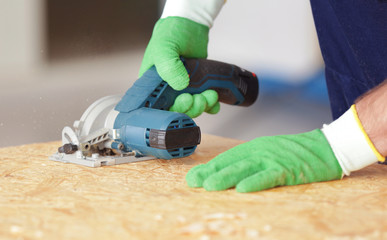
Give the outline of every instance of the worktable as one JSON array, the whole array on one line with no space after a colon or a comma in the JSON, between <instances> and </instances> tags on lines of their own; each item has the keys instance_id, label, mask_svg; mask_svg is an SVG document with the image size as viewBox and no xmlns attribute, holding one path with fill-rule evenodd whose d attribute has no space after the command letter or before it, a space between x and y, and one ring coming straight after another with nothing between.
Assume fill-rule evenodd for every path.
<instances>
[{"instance_id":1,"label":"worktable","mask_svg":"<svg viewBox=\"0 0 387 240\"><path fill-rule=\"evenodd\" d=\"M208 135L203 135L201 144L193 155L182 159L166 160L155 160L98 168L91 168L47 160L48 156L55 152L60 142L41 143L0 149L0 239L196 239L200 240L221 239L387 239L387 166L373 165L354 173L343 180L277 188L260 192L246 194L238 193L233 189L219 192L207 192L202 189L192 189L187 186L184 178L188 170L199 163L205 163L218 154L242 142L241 141Z\"/></svg>"}]
</instances>

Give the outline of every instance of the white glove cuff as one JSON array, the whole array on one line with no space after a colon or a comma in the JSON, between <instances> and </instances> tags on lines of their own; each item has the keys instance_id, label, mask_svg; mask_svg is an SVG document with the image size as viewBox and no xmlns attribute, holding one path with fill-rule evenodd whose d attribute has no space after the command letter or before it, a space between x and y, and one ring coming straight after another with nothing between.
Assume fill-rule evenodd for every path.
<instances>
[{"instance_id":1,"label":"white glove cuff","mask_svg":"<svg viewBox=\"0 0 387 240\"><path fill-rule=\"evenodd\" d=\"M344 174L348 176L352 172L363 168L376 162L382 158L365 132L357 115L355 104L350 109L345 112L342 116L330 124L328 125L323 125L322 131L327 139L342 169Z\"/></svg>"},{"instance_id":2,"label":"white glove cuff","mask_svg":"<svg viewBox=\"0 0 387 240\"><path fill-rule=\"evenodd\" d=\"M216 17L220 11L222 7L226 0L167 0L164 7L163 13L161 18L164 18L174 16L183 17L204 25L209 26L207 27L211 28Z\"/></svg>"}]
</instances>

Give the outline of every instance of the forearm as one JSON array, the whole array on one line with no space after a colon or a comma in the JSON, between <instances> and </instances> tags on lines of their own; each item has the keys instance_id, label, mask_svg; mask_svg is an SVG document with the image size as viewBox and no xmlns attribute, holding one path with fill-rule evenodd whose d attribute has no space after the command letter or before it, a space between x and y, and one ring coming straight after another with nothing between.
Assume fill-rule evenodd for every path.
<instances>
[{"instance_id":1,"label":"forearm","mask_svg":"<svg viewBox=\"0 0 387 240\"><path fill-rule=\"evenodd\" d=\"M387 138L387 108L385 104L387 101L387 79L385 82L360 97L353 106L340 117L330 124L323 126L322 130L330 145L345 175L349 175L352 172L363 168L378 161L384 162L387 154L386 138Z\"/></svg>"},{"instance_id":2,"label":"forearm","mask_svg":"<svg viewBox=\"0 0 387 240\"><path fill-rule=\"evenodd\" d=\"M382 83L359 98L356 102L356 107L359 118L362 124L365 131L379 153L383 156L387 156L387 79Z\"/></svg>"}]
</instances>

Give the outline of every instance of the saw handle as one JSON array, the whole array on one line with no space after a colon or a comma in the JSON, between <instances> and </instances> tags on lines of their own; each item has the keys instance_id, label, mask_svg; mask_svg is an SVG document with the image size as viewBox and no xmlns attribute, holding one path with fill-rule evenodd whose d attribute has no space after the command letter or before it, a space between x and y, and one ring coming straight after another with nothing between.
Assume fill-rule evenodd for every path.
<instances>
[{"instance_id":1,"label":"saw handle","mask_svg":"<svg viewBox=\"0 0 387 240\"><path fill-rule=\"evenodd\" d=\"M183 93L197 94L209 89L215 90L219 96L219 101L228 104L242 106L249 106L253 104L257 98L259 89L258 79L255 74L234 65L216 61L204 59L182 59L190 78L190 82L188 87L180 91L174 90L159 76L155 67L153 66L140 77L126 93L114 109L120 112L129 112L141 107L145 107L164 110L168 110L173 104L177 96Z\"/></svg>"},{"instance_id":2,"label":"saw handle","mask_svg":"<svg viewBox=\"0 0 387 240\"><path fill-rule=\"evenodd\" d=\"M258 80L257 76L253 73L234 65L216 61L204 59L182 59L190 78L190 81L188 87L180 91L173 90L170 86L166 87L164 91L158 95L158 99L152 106L152 108L167 109L173 104L176 97L183 93L197 94L209 89L215 90L218 93L219 101L228 104L242 106L249 106L254 103L257 98L259 89ZM148 71L154 71L157 69L151 69ZM167 84L164 80L162 84ZM155 92L152 94L156 95Z\"/></svg>"},{"instance_id":3,"label":"saw handle","mask_svg":"<svg viewBox=\"0 0 387 240\"><path fill-rule=\"evenodd\" d=\"M213 89L219 94L219 101L227 104L243 106L248 106L254 103L257 98L259 89L257 76L253 73L231 64L205 59L182 59L185 66L190 77L190 82L188 87L181 92L187 92L193 94L200 93L208 89Z\"/></svg>"}]
</instances>

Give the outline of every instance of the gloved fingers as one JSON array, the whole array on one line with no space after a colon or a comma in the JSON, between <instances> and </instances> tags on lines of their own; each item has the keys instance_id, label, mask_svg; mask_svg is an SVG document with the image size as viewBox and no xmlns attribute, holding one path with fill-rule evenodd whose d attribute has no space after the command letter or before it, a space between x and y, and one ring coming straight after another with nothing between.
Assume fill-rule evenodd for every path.
<instances>
[{"instance_id":1,"label":"gloved fingers","mask_svg":"<svg viewBox=\"0 0 387 240\"><path fill-rule=\"evenodd\" d=\"M180 59L179 54L175 48L171 46L164 46L160 49L158 49L157 53L154 53L154 59L153 59L155 63L156 69L161 78L169 84L174 90L178 91L182 90L188 86L189 82L189 77L186 69L183 63Z\"/></svg>"},{"instance_id":2,"label":"gloved fingers","mask_svg":"<svg viewBox=\"0 0 387 240\"><path fill-rule=\"evenodd\" d=\"M203 182L210 176L223 169L243 159L241 158L236 155L227 153L231 150L225 152L220 154L216 157L207 163L193 168L187 173L186 178L187 184L191 187L201 187L203 186Z\"/></svg>"},{"instance_id":3,"label":"gloved fingers","mask_svg":"<svg viewBox=\"0 0 387 240\"><path fill-rule=\"evenodd\" d=\"M215 114L219 112L220 108L220 105L218 101L218 95L216 91L211 89L209 89L201 93L206 99L207 103L207 105L205 111L206 112L211 114Z\"/></svg>"},{"instance_id":4,"label":"gloved fingers","mask_svg":"<svg viewBox=\"0 0 387 240\"><path fill-rule=\"evenodd\" d=\"M218 101L212 108L208 109L207 109L204 111L210 114L217 114L220 110L220 104Z\"/></svg>"},{"instance_id":5,"label":"gloved fingers","mask_svg":"<svg viewBox=\"0 0 387 240\"><path fill-rule=\"evenodd\" d=\"M187 112L193 105L194 101L194 97L191 94L187 93L183 93L176 97L176 98L173 105L170 107L169 111L173 111L176 112L183 113Z\"/></svg>"},{"instance_id":6,"label":"gloved fingers","mask_svg":"<svg viewBox=\"0 0 387 240\"><path fill-rule=\"evenodd\" d=\"M200 115L205 111L211 114L215 114L219 112L220 106L218 99L218 94L213 90L207 90L202 93L193 95L186 93L181 94L175 99L174 104L170 107L170 111L178 112L186 114L192 118L198 117Z\"/></svg>"},{"instance_id":7,"label":"gloved fingers","mask_svg":"<svg viewBox=\"0 0 387 240\"><path fill-rule=\"evenodd\" d=\"M186 175L186 177L185 178L188 186L191 187L197 188L198 187L202 187L203 182L205 178L207 178L205 169L204 171L202 170L206 168L206 164L200 164L190 169Z\"/></svg>"},{"instance_id":8,"label":"gloved fingers","mask_svg":"<svg viewBox=\"0 0 387 240\"><path fill-rule=\"evenodd\" d=\"M263 171L262 171L248 177L240 182L236 185L236 191L239 192L244 193L264 190L279 186L285 185L286 181L286 177L285 172L279 169L268 169Z\"/></svg>"},{"instance_id":9,"label":"gloved fingers","mask_svg":"<svg viewBox=\"0 0 387 240\"><path fill-rule=\"evenodd\" d=\"M239 182L248 177L258 172L263 170L259 160L245 159L245 160L237 162L224 168L221 170L211 175L204 181L203 186L207 191L218 191L227 189L236 186Z\"/></svg>"},{"instance_id":10,"label":"gloved fingers","mask_svg":"<svg viewBox=\"0 0 387 240\"><path fill-rule=\"evenodd\" d=\"M178 91L187 87L189 83L189 76L180 58L182 56L189 58L206 58L207 51L209 27L188 19L180 17L167 17L157 21L154 28L151 39L147 47L145 56L140 71L140 76L147 70L154 65L156 66L156 70L163 80L167 82L173 89Z\"/></svg>"},{"instance_id":11,"label":"gloved fingers","mask_svg":"<svg viewBox=\"0 0 387 240\"><path fill-rule=\"evenodd\" d=\"M185 114L192 118L195 118L199 116L205 111L207 103L205 98L203 95L199 94L194 94L193 97L193 103L191 107L188 111L185 112Z\"/></svg>"},{"instance_id":12,"label":"gloved fingers","mask_svg":"<svg viewBox=\"0 0 387 240\"><path fill-rule=\"evenodd\" d=\"M208 110L212 108L218 101L218 95L216 91L211 89L209 89L204 91L200 94L203 95L205 97L207 104L206 110Z\"/></svg>"}]
</instances>

